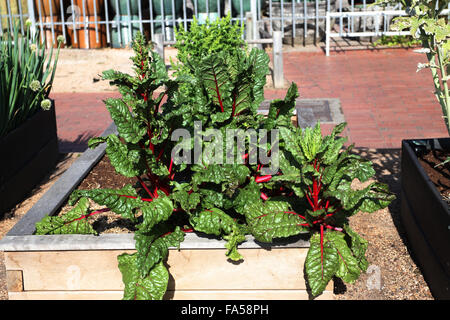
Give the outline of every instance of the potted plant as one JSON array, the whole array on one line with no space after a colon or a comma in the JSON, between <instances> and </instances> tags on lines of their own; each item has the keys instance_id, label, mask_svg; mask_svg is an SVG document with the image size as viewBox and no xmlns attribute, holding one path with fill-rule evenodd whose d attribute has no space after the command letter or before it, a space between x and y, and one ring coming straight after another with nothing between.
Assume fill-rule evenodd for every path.
<instances>
[{"instance_id":1,"label":"potted plant","mask_svg":"<svg viewBox=\"0 0 450 320\"><path fill-rule=\"evenodd\" d=\"M449 186L444 184L442 189L438 181L443 181L448 174L449 170L450 139L446 137L439 137L434 139L411 139L402 141L401 179L402 183L402 201L401 214L404 227L413 252L434 297L441 299L450 299L450 228L450 213L445 193ZM449 116L450 100L448 85L449 77L450 29L446 17L440 15L444 9L448 7L449 1L440 1L438 5L433 1L414 0L401 2L409 15L395 19L394 30L410 30L412 36L421 41L422 49L415 50L426 55L428 62L424 64L419 63L417 71L424 69L430 69L435 89L435 95L442 108L443 116L448 132L450 132Z\"/></svg>"},{"instance_id":2,"label":"potted plant","mask_svg":"<svg viewBox=\"0 0 450 320\"><path fill-rule=\"evenodd\" d=\"M56 69L59 52L59 46L56 55L53 54L53 47L48 54L45 48L39 41L39 34L31 36L29 28L31 23L27 21L27 28L25 36L20 36L18 24L13 32L2 34L0 44L0 88L1 92L0 113L0 146L2 150L0 182L0 189L3 195L0 200L0 213L4 214L9 209L20 201L43 177L54 165L58 156L55 113L54 106L49 97ZM57 42L61 43L63 39L59 38Z\"/></svg>"}]
</instances>

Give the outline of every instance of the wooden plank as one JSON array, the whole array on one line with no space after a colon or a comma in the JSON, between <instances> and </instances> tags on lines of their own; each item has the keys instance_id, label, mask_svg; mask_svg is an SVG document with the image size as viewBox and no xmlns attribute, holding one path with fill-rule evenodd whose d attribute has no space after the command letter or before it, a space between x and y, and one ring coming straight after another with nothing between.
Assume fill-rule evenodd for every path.
<instances>
[{"instance_id":1,"label":"wooden plank","mask_svg":"<svg viewBox=\"0 0 450 320\"><path fill-rule=\"evenodd\" d=\"M189 291L183 290L178 291L168 291L163 299L184 300L304 300L311 299L305 290L207 290L203 291L193 290ZM119 300L123 298L123 291L27 291L25 292L13 292L9 293L9 300ZM330 291L325 291L323 294L316 298L316 300L333 300L335 295Z\"/></svg>"},{"instance_id":2,"label":"wooden plank","mask_svg":"<svg viewBox=\"0 0 450 320\"><path fill-rule=\"evenodd\" d=\"M308 248L281 248L268 250L262 249L241 249L240 253L244 256L244 261L240 263L230 263L226 258L224 249L218 249L170 250L167 262L172 279L169 285L169 290L205 290L246 289L250 290L261 289L279 289L302 290L306 288L303 272L303 267ZM5 252L5 265L7 270L23 270L24 291L35 290L39 291L48 290L73 290L77 291L92 290L123 290L122 276L117 266L117 255L126 252L131 254L132 250L93 250L89 251Z\"/></svg>"},{"instance_id":3,"label":"wooden plank","mask_svg":"<svg viewBox=\"0 0 450 320\"><path fill-rule=\"evenodd\" d=\"M311 298L306 290L216 290L194 291L181 290L179 291L168 291L165 297L175 300L307 300ZM316 298L316 300L334 300L334 296L332 291L324 291L322 295Z\"/></svg>"},{"instance_id":4,"label":"wooden plank","mask_svg":"<svg viewBox=\"0 0 450 320\"><path fill-rule=\"evenodd\" d=\"M118 268L117 256L125 251L120 250L100 251L93 250L93 251L54 251L42 252L5 252L5 264L6 270L22 270L23 274L24 290L123 290L123 286L121 274Z\"/></svg>"},{"instance_id":5,"label":"wooden plank","mask_svg":"<svg viewBox=\"0 0 450 320\"><path fill-rule=\"evenodd\" d=\"M23 291L23 280L22 271L20 270L7 270L6 273L6 280L7 288L8 292L19 292Z\"/></svg>"},{"instance_id":6,"label":"wooden plank","mask_svg":"<svg viewBox=\"0 0 450 320\"><path fill-rule=\"evenodd\" d=\"M269 251L262 249L242 249L238 251L245 257L241 263L230 263L226 258L224 250L189 250L170 253L167 263L169 271L175 282L169 283L169 290L187 290L191 289L206 290L245 289L306 289L303 271L303 267L307 252L306 248L287 248L285 249L273 249Z\"/></svg>"},{"instance_id":7,"label":"wooden plank","mask_svg":"<svg viewBox=\"0 0 450 320\"><path fill-rule=\"evenodd\" d=\"M123 291L26 291L22 292L9 292L8 295L9 300L118 300L122 299L123 295Z\"/></svg>"}]
</instances>

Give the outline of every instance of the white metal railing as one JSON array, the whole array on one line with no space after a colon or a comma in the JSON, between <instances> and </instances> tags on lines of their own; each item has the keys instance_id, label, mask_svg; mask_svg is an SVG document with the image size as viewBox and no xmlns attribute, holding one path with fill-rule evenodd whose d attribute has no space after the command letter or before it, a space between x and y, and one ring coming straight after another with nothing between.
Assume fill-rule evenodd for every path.
<instances>
[{"instance_id":1,"label":"white metal railing","mask_svg":"<svg viewBox=\"0 0 450 320\"><path fill-rule=\"evenodd\" d=\"M340 37L340 38L347 37L360 37L383 36L403 36L410 35L410 31L390 31L390 23L393 18L408 15L404 10L385 10L381 11L353 12L326 12L326 29L325 46L326 56L329 56L330 52L330 39ZM359 31L355 31L352 25L354 22L355 18L364 18L364 22L367 22L367 17L373 18L373 26L372 31L365 30ZM339 23L337 24L338 32L331 32L332 18L339 19ZM441 15L450 15L449 9L446 9L441 12ZM346 24L344 21L345 18Z\"/></svg>"},{"instance_id":2,"label":"white metal railing","mask_svg":"<svg viewBox=\"0 0 450 320\"><path fill-rule=\"evenodd\" d=\"M251 30L251 41L260 38L271 38L273 31L282 31L284 41L301 39L296 43L310 41L321 42L325 35L325 24L326 12L349 12L365 10L367 4L375 0L181 0L0 0L0 33L11 27L16 21L20 21L21 30L24 31L24 21L29 18L33 24L33 30L39 29L42 37L46 36L54 44L58 35L63 35L67 44L80 46L80 40L85 48L95 48L101 46L123 47L128 44L136 31L145 32L149 39L154 39L155 34L162 33L167 44L175 42L173 27L180 24L187 29L195 16L201 22L207 17L214 19L232 13L232 20Z\"/></svg>"}]
</instances>

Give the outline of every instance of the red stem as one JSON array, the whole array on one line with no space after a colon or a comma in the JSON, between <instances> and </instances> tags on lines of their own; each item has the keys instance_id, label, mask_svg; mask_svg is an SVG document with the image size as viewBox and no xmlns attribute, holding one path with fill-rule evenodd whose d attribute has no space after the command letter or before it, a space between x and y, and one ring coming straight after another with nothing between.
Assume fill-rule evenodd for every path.
<instances>
[{"instance_id":1,"label":"red stem","mask_svg":"<svg viewBox=\"0 0 450 320\"><path fill-rule=\"evenodd\" d=\"M255 178L255 182L257 183L261 183L270 181L272 179L272 175L266 175L264 176L259 176Z\"/></svg>"},{"instance_id":2,"label":"red stem","mask_svg":"<svg viewBox=\"0 0 450 320\"><path fill-rule=\"evenodd\" d=\"M120 197L124 197L129 198L136 199L138 198L134 196L124 195L117 195ZM145 198L141 198L142 201L149 202L153 201L153 199Z\"/></svg>"},{"instance_id":3,"label":"red stem","mask_svg":"<svg viewBox=\"0 0 450 320\"><path fill-rule=\"evenodd\" d=\"M303 216L295 212L289 211L284 211L284 213L293 214L298 216L305 220L307 219Z\"/></svg>"},{"instance_id":4,"label":"red stem","mask_svg":"<svg viewBox=\"0 0 450 320\"><path fill-rule=\"evenodd\" d=\"M216 76L215 71L213 71L214 73L214 80L216 88L217 98L218 96L219 103L221 110L221 112L224 112L223 104L222 101L219 90L218 83Z\"/></svg>"},{"instance_id":5,"label":"red stem","mask_svg":"<svg viewBox=\"0 0 450 320\"><path fill-rule=\"evenodd\" d=\"M309 195L305 193L306 196L309 203L314 210L314 206L309 196L307 196Z\"/></svg>"},{"instance_id":6,"label":"red stem","mask_svg":"<svg viewBox=\"0 0 450 320\"><path fill-rule=\"evenodd\" d=\"M321 264L322 280L323 278L323 270L324 272L323 267L323 242L324 232L323 225L321 225L320 228L320 238L321 254Z\"/></svg>"},{"instance_id":7,"label":"red stem","mask_svg":"<svg viewBox=\"0 0 450 320\"><path fill-rule=\"evenodd\" d=\"M235 114L236 100L236 92L234 95L232 110L232 116L233 118Z\"/></svg>"},{"instance_id":8,"label":"red stem","mask_svg":"<svg viewBox=\"0 0 450 320\"><path fill-rule=\"evenodd\" d=\"M71 223L75 221L85 219L96 214L110 211L110 209L108 208L103 208L105 209L101 209L93 212L87 215L83 215L79 218L78 218L64 224L66 224Z\"/></svg>"},{"instance_id":9,"label":"red stem","mask_svg":"<svg viewBox=\"0 0 450 320\"><path fill-rule=\"evenodd\" d=\"M152 142L151 143L152 136L151 129L150 131L150 127L151 126L147 125L147 131L149 138L149 148L152 152L153 154L154 152L154 146Z\"/></svg>"},{"instance_id":10,"label":"red stem","mask_svg":"<svg viewBox=\"0 0 450 320\"><path fill-rule=\"evenodd\" d=\"M137 176L136 178L137 178L142 186L146 191L152 198L155 198L155 195L153 195L144 182L141 177ZM157 198L157 193L156 196Z\"/></svg>"}]
</instances>

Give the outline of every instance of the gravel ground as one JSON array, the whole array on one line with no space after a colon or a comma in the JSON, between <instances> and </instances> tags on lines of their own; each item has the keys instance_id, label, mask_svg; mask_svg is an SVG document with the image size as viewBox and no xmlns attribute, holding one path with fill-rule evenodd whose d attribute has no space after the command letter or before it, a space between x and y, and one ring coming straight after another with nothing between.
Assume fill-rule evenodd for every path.
<instances>
[{"instance_id":1,"label":"gravel ground","mask_svg":"<svg viewBox=\"0 0 450 320\"><path fill-rule=\"evenodd\" d=\"M335 299L344 300L422 300L433 299L428 287L420 271L411 257L399 217L400 205L399 193L400 189L399 173L400 157L400 150L377 150L357 149L358 153L372 161L377 173L375 179L378 181L388 183L391 191L397 195L397 199L387 208L371 214L361 213L351 217L350 223L352 228L368 240L369 246L366 255L369 262L369 268L367 273L362 275L353 285L345 284L335 281ZM0 238L4 236L12 227L26 212L50 187L57 178L76 158L78 154L68 154L61 158L56 170L48 177L31 193L30 197L20 204L0 221ZM3 258L4 253L0 252L0 300L6 300L7 296ZM363 186L355 180L354 187L359 188Z\"/></svg>"}]
</instances>

